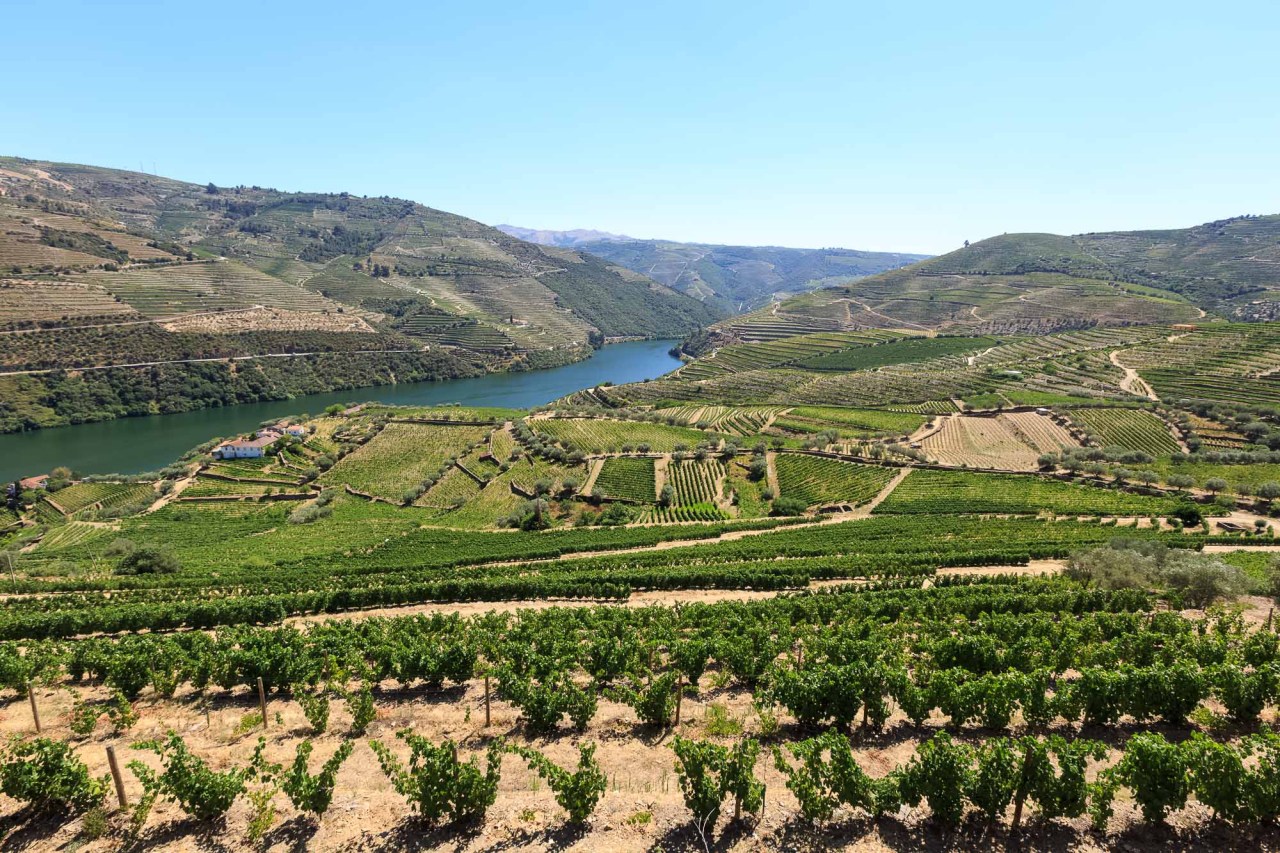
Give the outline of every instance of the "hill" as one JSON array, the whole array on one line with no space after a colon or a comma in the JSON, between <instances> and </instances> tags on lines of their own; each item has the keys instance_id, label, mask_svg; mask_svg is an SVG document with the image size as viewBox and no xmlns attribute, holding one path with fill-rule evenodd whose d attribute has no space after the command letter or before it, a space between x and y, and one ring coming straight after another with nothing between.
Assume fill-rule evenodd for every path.
<instances>
[{"instance_id":1,"label":"hill","mask_svg":"<svg viewBox=\"0 0 1280 853\"><path fill-rule=\"evenodd\" d=\"M630 241L635 239L624 235L589 229L555 230L535 229L505 224L494 226L507 234L526 241L538 244L566 248L578 248L592 243L605 242Z\"/></svg>"},{"instance_id":2,"label":"hill","mask_svg":"<svg viewBox=\"0 0 1280 853\"><path fill-rule=\"evenodd\" d=\"M866 328L900 328L987 333L1039 333L1098 325L1191 322L1212 314L1235 320L1269 320L1280 316L1280 215L1240 217L1179 230L1095 233L1072 236L1033 233L1000 235L953 252L836 287L798 296L766 311L725 321L718 328L726 340L764 340L792 334Z\"/></svg>"},{"instance_id":3,"label":"hill","mask_svg":"<svg viewBox=\"0 0 1280 853\"><path fill-rule=\"evenodd\" d=\"M612 241L585 243L582 248L611 262L651 277L724 313L739 313L767 305L776 297L800 293L831 284L843 283L906 265L927 257L923 255L838 249L803 249L778 247L728 246L655 240Z\"/></svg>"},{"instance_id":4,"label":"hill","mask_svg":"<svg viewBox=\"0 0 1280 853\"><path fill-rule=\"evenodd\" d=\"M446 378L489 370L537 368L582 359L610 338L678 336L718 319L713 309L642 275L570 249L534 245L475 221L403 199L358 197L347 193L294 193L259 187L200 185L137 172L0 157L0 332L10 336L0 373L162 362L181 385L190 370L171 363L197 358L297 355L276 366L270 378L253 361L224 373L222 385L245 380L269 398L316 386L342 388L409 377ZM44 404L38 416L24 420L23 403L52 394L49 381L34 373L22 388L0 375L6 428L52 425L81 418L86 407L59 416ZM140 401L125 402L112 392L86 408L96 416L155 405L160 390L153 384ZM248 389L226 403L263 397ZM117 388L137 378L122 375L107 384ZM306 381L289 381L290 372L305 373ZM314 358L311 353L344 354L339 358Z\"/></svg>"}]
</instances>

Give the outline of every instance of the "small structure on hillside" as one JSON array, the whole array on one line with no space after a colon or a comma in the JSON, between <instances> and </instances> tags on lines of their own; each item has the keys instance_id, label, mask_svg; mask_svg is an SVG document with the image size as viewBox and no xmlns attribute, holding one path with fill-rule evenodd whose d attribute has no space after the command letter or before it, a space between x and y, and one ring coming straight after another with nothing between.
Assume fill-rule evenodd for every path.
<instances>
[{"instance_id":1,"label":"small structure on hillside","mask_svg":"<svg viewBox=\"0 0 1280 853\"><path fill-rule=\"evenodd\" d=\"M21 479L18 484L22 490L28 490L41 489L46 487L49 479L49 474L43 474Z\"/></svg>"},{"instance_id":2,"label":"small structure on hillside","mask_svg":"<svg viewBox=\"0 0 1280 853\"><path fill-rule=\"evenodd\" d=\"M291 422L286 419L278 422L267 429L272 429L282 434L286 434L300 438L305 436L307 431L305 426Z\"/></svg>"},{"instance_id":3,"label":"small structure on hillside","mask_svg":"<svg viewBox=\"0 0 1280 853\"><path fill-rule=\"evenodd\" d=\"M260 431L257 437L253 439L237 439L221 443L213 449L212 454L215 458L224 459L255 458L261 458L269 447L283 436L273 431Z\"/></svg>"}]
</instances>

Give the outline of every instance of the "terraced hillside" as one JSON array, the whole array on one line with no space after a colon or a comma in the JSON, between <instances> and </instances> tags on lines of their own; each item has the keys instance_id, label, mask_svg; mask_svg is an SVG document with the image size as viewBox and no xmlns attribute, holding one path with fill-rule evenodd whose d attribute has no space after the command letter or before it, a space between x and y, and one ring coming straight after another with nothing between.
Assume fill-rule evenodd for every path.
<instances>
[{"instance_id":1,"label":"terraced hillside","mask_svg":"<svg viewBox=\"0 0 1280 853\"><path fill-rule=\"evenodd\" d=\"M355 370L375 379L419 373L429 360L433 377L469 376L478 371L552 366L582 359L611 338L681 336L720 317L718 311L640 274L578 251L530 244L477 222L402 199L357 197L346 193L289 193L259 187L199 185L137 172L0 157L0 334L16 331L60 337L69 327L130 325L145 332L197 331L213 335L245 332L356 332L379 340L325 349L395 351L406 354L386 370L357 357ZM37 379L43 386L25 393L7 389L26 426L51 426L83 418L85 413L49 415L47 405L32 410L26 400L59 396L50 379ZM76 364L46 363L38 369L78 366L110 367L133 363L81 350ZM300 381L261 376L256 384L271 387L268 396L295 393ZM306 340L246 354L279 356L312 351ZM90 419L112 416L123 404L111 399L94 408ZM297 372L324 379L327 363L296 364ZM337 375L323 390L348 386L351 382ZM136 373L118 376L117 387L138 379ZM214 402L195 394L203 406Z\"/></svg>"},{"instance_id":2,"label":"terraced hillside","mask_svg":"<svg viewBox=\"0 0 1280 853\"><path fill-rule=\"evenodd\" d=\"M1280 317L1280 215L1240 217L1180 230L1083 234L1069 237L1047 234L1008 234L984 240L945 255L797 297L754 313L724 321L716 327L720 342L766 340L810 332L876 328L964 330L982 334L1034 333L1091 326L1151 323L1193 323L1212 313L1235 319L1262 320Z\"/></svg>"}]
</instances>

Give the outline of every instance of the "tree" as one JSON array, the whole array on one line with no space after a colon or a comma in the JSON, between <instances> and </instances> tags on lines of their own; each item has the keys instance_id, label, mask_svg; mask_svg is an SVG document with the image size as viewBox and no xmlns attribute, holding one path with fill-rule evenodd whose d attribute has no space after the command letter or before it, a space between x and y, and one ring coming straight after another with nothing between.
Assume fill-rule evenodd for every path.
<instances>
[{"instance_id":1,"label":"tree","mask_svg":"<svg viewBox=\"0 0 1280 853\"><path fill-rule=\"evenodd\" d=\"M772 504L771 514L779 516L794 516L804 514L807 507L803 501L799 499L787 497L777 497Z\"/></svg>"},{"instance_id":2,"label":"tree","mask_svg":"<svg viewBox=\"0 0 1280 853\"><path fill-rule=\"evenodd\" d=\"M152 546L141 546L136 548L122 558L116 569L116 574L123 575L152 574L169 574L177 572L181 565L173 554Z\"/></svg>"},{"instance_id":3,"label":"tree","mask_svg":"<svg viewBox=\"0 0 1280 853\"><path fill-rule=\"evenodd\" d=\"M1204 488L1215 496L1219 493L1224 491L1228 488L1228 484L1223 478L1209 478L1204 483Z\"/></svg>"},{"instance_id":4,"label":"tree","mask_svg":"<svg viewBox=\"0 0 1280 853\"><path fill-rule=\"evenodd\" d=\"M205 191L207 194L214 195L218 194L219 190L217 186L214 183L210 182L205 186Z\"/></svg>"},{"instance_id":5,"label":"tree","mask_svg":"<svg viewBox=\"0 0 1280 853\"><path fill-rule=\"evenodd\" d=\"M660 493L658 502L660 506L665 508L673 505L675 498L675 491L673 486L669 483L664 485Z\"/></svg>"}]
</instances>

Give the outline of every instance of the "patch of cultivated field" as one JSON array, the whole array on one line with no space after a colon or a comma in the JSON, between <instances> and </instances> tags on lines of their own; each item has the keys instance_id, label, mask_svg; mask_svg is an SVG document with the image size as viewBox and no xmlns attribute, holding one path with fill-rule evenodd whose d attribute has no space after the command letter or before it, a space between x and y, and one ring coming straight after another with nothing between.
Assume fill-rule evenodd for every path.
<instances>
[{"instance_id":1,"label":"patch of cultivated field","mask_svg":"<svg viewBox=\"0 0 1280 853\"><path fill-rule=\"evenodd\" d=\"M324 483L348 485L357 490L398 501L406 491L441 471L450 460L459 456L486 437L490 428L475 426L444 426L398 423L389 423L370 441L345 457L320 478Z\"/></svg>"},{"instance_id":2,"label":"patch of cultivated field","mask_svg":"<svg viewBox=\"0 0 1280 853\"><path fill-rule=\"evenodd\" d=\"M237 311L190 315L174 318L159 324L169 332L188 332L222 334L263 331L301 331L356 332L370 333L374 331L364 319L351 314L335 314L261 307Z\"/></svg>"},{"instance_id":3,"label":"patch of cultivated field","mask_svg":"<svg viewBox=\"0 0 1280 853\"><path fill-rule=\"evenodd\" d=\"M1055 422L1051 417L1033 412L1018 412L999 415L998 419L1004 421L1029 444L1041 453L1054 453L1066 448L1080 445L1067 429Z\"/></svg>"},{"instance_id":4,"label":"patch of cultivated field","mask_svg":"<svg viewBox=\"0 0 1280 853\"><path fill-rule=\"evenodd\" d=\"M1180 448L1164 421L1152 413L1143 410L1114 408L1083 408L1070 411L1070 418L1079 424L1103 446L1117 446L1158 456L1179 452Z\"/></svg>"},{"instance_id":5,"label":"patch of cultivated field","mask_svg":"<svg viewBox=\"0 0 1280 853\"><path fill-rule=\"evenodd\" d=\"M929 457L940 464L962 467L996 468L1017 471L1034 470L1041 451L1029 444L1007 419L996 417L962 417L944 419L940 430L922 441L922 448Z\"/></svg>"},{"instance_id":6,"label":"patch of cultivated field","mask_svg":"<svg viewBox=\"0 0 1280 853\"><path fill-rule=\"evenodd\" d=\"M45 282L14 280L0 281L0 323L20 321L53 321L91 316L119 316L122 320L135 313L131 308L100 287L60 282Z\"/></svg>"},{"instance_id":7,"label":"patch of cultivated field","mask_svg":"<svg viewBox=\"0 0 1280 853\"><path fill-rule=\"evenodd\" d=\"M781 496L800 500L807 506L830 502L867 503L895 477L896 469L851 463L800 454L778 454L775 463Z\"/></svg>"},{"instance_id":8,"label":"patch of cultivated field","mask_svg":"<svg viewBox=\"0 0 1280 853\"><path fill-rule=\"evenodd\" d=\"M694 429L642 422L604 419L575 419L549 418L532 421L530 425L538 433L549 436L562 444L588 452L613 452L643 445L655 452L670 452L682 445L688 449L709 438L707 434Z\"/></svg>"}]
</instances>

